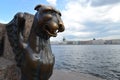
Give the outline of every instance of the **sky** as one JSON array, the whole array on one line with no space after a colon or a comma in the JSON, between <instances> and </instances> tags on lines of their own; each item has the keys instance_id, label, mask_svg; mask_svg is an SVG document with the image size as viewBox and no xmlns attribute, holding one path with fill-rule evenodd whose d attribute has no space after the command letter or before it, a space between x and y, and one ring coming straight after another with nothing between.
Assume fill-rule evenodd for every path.
<instances>
[{"instance_id":1,"label":"sky","mask_svg":"<svg viewBox=\"0 0 120 80\"><path fill-rule=\"evenodd\" d=\"M59 33L57 37L51 38L52 41L62 41L63 37L64 38L67 40L92 40L93 38L98 39L105 39L103 40L112 39L120 39L120 0L3 0L0 4L0 22L3 23L8 23L13 17L17 12L27 12L33 14L37 13L36 12L34 9L34 7L38 4L52 5L53 6L59 10L62 14L62 19L64 23L65 27L65 31L63 33Z\"/></svg>"}]
</instances>

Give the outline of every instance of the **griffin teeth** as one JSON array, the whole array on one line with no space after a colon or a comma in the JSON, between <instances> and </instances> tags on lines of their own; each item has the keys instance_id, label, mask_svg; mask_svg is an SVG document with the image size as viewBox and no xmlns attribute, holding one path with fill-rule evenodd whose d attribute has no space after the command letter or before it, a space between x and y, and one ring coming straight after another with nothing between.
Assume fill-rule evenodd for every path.
<instances>
[{"instance_id":1,"label":"griffin teeth","mask_svg":"<svg viewBox=\"0 0 120 80\"><path fill-rule=\"evenodd\" d=\"M56 34L57 33L60 31L56 30Z\"/></svg>"}]
</instances>

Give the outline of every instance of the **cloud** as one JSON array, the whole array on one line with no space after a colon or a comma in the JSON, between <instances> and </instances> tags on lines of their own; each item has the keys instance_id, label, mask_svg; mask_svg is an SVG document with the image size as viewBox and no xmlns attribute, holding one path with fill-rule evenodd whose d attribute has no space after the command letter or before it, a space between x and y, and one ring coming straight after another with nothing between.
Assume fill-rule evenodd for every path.
<instances>
[{"instance_id":1,"label":"cloud","mask_svg":"<svg viewBox=\"0 0 120 80\"><path fill-rule=\"evenodd\" d=\"M48 3L53 6L57 6L56 5L57 0L47 0Z\"/></svg>"},{"instance_id":2,"label":"cloud","mask_svg":"<svg viewBox=\"0 0 120 80\"><path fill-rule=\"evenodd\" d=\"M60 12L62 12L62 18L66 28L65 32L61 34L59 38L55 38L57 39L55 40L63 38L62 36L63 36L69 39L73 40L78 39L78 40L85 39L91 39L95 37L96 38L100 38L104 39L105 37L109 37L111 35L120 34L120 32L116 31L117 30L119 29L120 30L119 26L120 26L120 8L120 4L116 2L120 2L120 0L75 0L77 1L71 0L67 0L67 2L64 9ZM109 32L112 31L113 29L115 34ZM120 36L119 35L117 36L113 36L113 38L116 37ZM99 6L100 7L95 7L95 6ZM109 4L111 5L108 5Z\"/></svg>"},{"instance_id":3,"label":"cloud","mask_svg":"<svg viewBox=\"0 0 120 80\"><path fill-rule=\"evenodd\" d=\"M104 12L107 14L103 17L114 22L116 22L120 21L120 4L116 4L118 5L114 5L107 11L109 12Z\"/></svg>"},{"instance_id":4,"label":"cloud","mask_svg":"<svg viewBox=\"0 0 120 80\"><path fill-rule=\"evenodd\" d=\"M88 0L91 2L91 6L98 7L99 6L112 5L118 3L120 3L120 0Z\"/></svg>"},{"instance_id":5,"label":"cloud","mask_svg":"<svg viewBox=\"0 0 120 80\"><path fill-rule=\"evenodd\" d=\"M99 37L99 39L100 39L104 38L105 40L116 39L120 39L120 35L107 35L109 36Z\"/></svg>"}]
</instances>

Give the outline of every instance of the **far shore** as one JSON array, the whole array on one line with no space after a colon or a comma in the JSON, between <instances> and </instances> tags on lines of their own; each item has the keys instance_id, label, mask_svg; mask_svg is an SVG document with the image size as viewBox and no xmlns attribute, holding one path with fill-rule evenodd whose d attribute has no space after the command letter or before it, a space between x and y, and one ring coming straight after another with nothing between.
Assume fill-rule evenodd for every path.
<instances>
[{"instance_id":1,"label":"far shore","mask_svg":"<svg viewBox=\"0 0 120 80\"><path fill-rule=\"evenodd\" d=\"M56 41L51 41L51 44L55 44L66 45L120 45L120 39L111 39L109 40L97 39L98 40L94 39L93 40L79 41L80 40L76 41L68 41L64 40L61 42L56 42L58 41L54 42Z\"/></svg>"}]
</instances>

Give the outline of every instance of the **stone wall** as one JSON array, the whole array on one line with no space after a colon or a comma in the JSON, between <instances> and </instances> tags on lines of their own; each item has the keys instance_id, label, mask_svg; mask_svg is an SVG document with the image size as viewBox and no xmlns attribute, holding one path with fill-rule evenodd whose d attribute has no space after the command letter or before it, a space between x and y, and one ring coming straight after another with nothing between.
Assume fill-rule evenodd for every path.
<instances>
[{"instance_id":1,"label":"stone wall","mask_svg":"<svg viewBox=\"0 0 120 80\"><path fill-rule=\"evenodd\" d=\"M7 24L1 24L0 22L0 80L20 80L20 74L21 76L20 71L20 70L16 65L15 57L14 54L12 50L12 48L8 39L7 32L5 28L5 25ZM25 29L23 33L24 37L23 35L24 38L25 43L26 42L30 33L30 30L33 22L34 16L34 15L28 13L24 13L25 22L25 26L24 30Z\"/></svg>"},{"instance_id":2,"label":"stone wall","mask_svg":"<svg viewBox=\"0 0 120 80\"><path fill-rule=\"evenodd\" d=\"M18 67L15 66L17 65L13 62L2 57L0 57L0 80L20 80L20 71Z\"/></svg>"},{"instance_id":3,"label":"stone wall","mask_svg":"<svg viewBox=\"0 0 120 80\"><path fill-rule=\"evenodd\" d=\"M3 50L4 52L3 48L4 44L2 43L4 43L4 39L5 29L5 24L0 23L0 56L3 55Z\"/></svg>"},{"instance_id":4,"label":"stone wall","mask_svg":"<svg viewBox=\"0 0 120 80\"><path fill-rule=\"evenodd\" d=\"M20 70L16 65L16 62L14 58L14 54L10 45L8 38L7 33L5 33L4 47L4 51L3 55L0 56L0 80L20 80L20 75L21 77Z\"/></svg>"}]
</instances>

